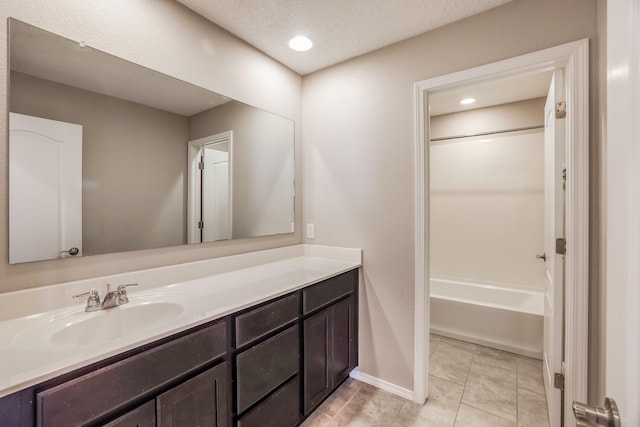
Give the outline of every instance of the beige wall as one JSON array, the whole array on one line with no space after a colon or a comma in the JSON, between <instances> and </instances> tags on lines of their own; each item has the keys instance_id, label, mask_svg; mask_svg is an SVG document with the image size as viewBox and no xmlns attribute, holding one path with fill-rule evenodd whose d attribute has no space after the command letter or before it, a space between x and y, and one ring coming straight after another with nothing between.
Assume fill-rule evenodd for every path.
<instances>
[{"instance_id":1,"label":"beige wall","mask_svg":"<svg viewBox=\"0 0 640 427\"><path fill-rule=\"evenodd\" d=\"M451 278L472 283L498 283L507 287L545 289L544 263L536 259L534 255L544 253L544 130L536 130L432 141L430 147L430 263L431 278ZM430 121L431 135L435 138L465 135L544 125L544 98L432 117Z\"/></svg>"},{"instance_id":2,"label":"beige wall","mask_svg":"<svg viewBox=\"0 0 640 427\"><path fill-rule=\"evenodd\" d=\"M82 218L83 254L90 255L181 245L186 243L186 176L188 128L188 118L183 116L37 78L20 73L11 72L11 100L10 111L70 123L81 124L83 128L82 161L83 165Z\"/></svg>"},{"instance_id":3,"label":"beige wall","mask_svg":"<svg viewBox=\"0 0 640 427\"><path fill-rule=\"evenodd\" d=\"M238 100L292 119L299 124L301 115L301 78L295 73L174 1L168 0L111 0L107 2L79 0L9 0L0 2L0 52L7 52L7 18L12 17L74 40L83 40L90 46ZM17 290L70 280L92 277L294 244L301 243L301 190L296 196L296 233L277 236L104 255L76 259L56 260L8 266L7 179L7 56L0 57L0 127L0 228L0 291ZM301 188L301 136L296 125L296 184Z\"/></svg>"},{"instance_id":4,"label":"beige wall","mask_svg":"<svg viewBox=\"0 0 640 427\"><path fill-rule=\"evenodd\" d=\"M196 139L227 131L233 130L232 164L233 210L232 238L243 238L248 236L290 232L293 219L293 166L294 149L292 142L294 131L294 123L276 115L238 103L228 103L191 117L189 123L190 140Z\"/></svg>"},{"instance_id":5,"label":"beige wall","mask_svg":"<svg viewBox=\"0 0 640 427\"><path fill-rule=\"evenodd\" d=\"M597 122L597 80L594 76L597 66L596 0L517 0L503 6L304 77L303 81L305 222L315 223L316 243L364 248L364 281L362 285L360 321L360 371L408 389L413 388L414 266L414 193L413 86L414 82L504 59L583 38L591 38L592 68L591 98L593 102L591 120ZM597 134L592 134L590 146L597 144Z\"/></svg>"}]
</instances>

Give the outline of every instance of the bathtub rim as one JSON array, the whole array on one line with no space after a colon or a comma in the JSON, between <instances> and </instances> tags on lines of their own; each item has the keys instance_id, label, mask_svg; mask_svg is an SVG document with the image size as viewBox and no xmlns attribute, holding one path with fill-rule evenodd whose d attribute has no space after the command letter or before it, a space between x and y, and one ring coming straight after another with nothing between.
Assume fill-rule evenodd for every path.
<instances>
[{"instance_id":1,"label":"bathtub rim","mask_svg":"<svg viewBox=\"0 0 640 427\"><path fill-rule=\"evenodd\" d=\"M474 305L479 305L493 308L539 316L544 316L544 305L545 291L542 289L537 289L528 287L512 286L508 286L504 284L487 282L473 282L450 278L433 277L429 279L430 285L430 293L429 297ZM531 296L540 297L540 304L539 311L525 308L487 302L483 301L479 303L473 299L469 299L454 297L436 292L434 294L432 284L436 282L446 283L458 286L471 287L482 289L486 291L507 292L525 294Z\"/></svg>"}]
</instances>

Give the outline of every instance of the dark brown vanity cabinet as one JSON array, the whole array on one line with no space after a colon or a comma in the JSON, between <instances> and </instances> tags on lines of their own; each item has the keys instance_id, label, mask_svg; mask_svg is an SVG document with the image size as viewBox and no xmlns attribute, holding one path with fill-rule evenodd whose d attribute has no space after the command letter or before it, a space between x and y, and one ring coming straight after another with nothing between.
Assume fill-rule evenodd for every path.
<instances>
[{"instance_id":1,"label":"dark brown vanity cabinet","mask_svg":"<svg viewBox=\"0 0 640 427\"><path fill-rule=\"evenodd\" d=\"M332 280L329 287L312 287L303 291L304 304L308 314L303 321L304 335L304 414L308 415L343 381L348 377L350 371L357 366L357 288L357 272L349 272Z\"/></svg>"},{"instance_id":2,"label":"dark brown vanity cabinet","mask_svg":"<svg viewBox=\"0 0 640 427\"><path fill-rule=\"evenodd\" d=\"M236 370L236 385L235 411L238 426L246 427L257 426L296 426L300 419L300 389L298 376L300 368L300 293L297 292L234 316L235 334L237 351L234 357Z\"/></svg>"},{"instance_id":3,"label":"dark brown vanity cabinet","mask_svg":"<svg viewBox=\"0 0 640 427\"><path fill-rule=\"evenodd\" d=\"M47 427L97 425L124 426L160 426L183 425L180 421L193 419L214 420L213 426L227 426L229 413L227 396L228 382L228 363L223 359L227 352L227 332L226 321L221 321L148 349L137 352L121 360L101 366L86 373L56 385L35 388L36 426Z\"/></svg>"},{"instance_id":4,"label":"dark brown vanity cabinet","mask_svg":"<svg viewBox=\"0 0 640 427\"><path fill-rule=\"evenodd\" d=\"M292 427L297 425L337 387L357 364L357 300L358 270L353 270L234 316L236 346L238 350L235 356L236 376L236 388L235 411L238 427Z\"/></svg>"},{"instance_id":5,"label":"dark brown vanity cabinet","mask_svg":"<svg viewBox=\"0 0 640 427\"><path fill-rule=\"evenodd\" d=\"M292 427L299 425L348 375L357 364L358 269L356 269L209 323L124 353L13 394L0 399L0 426L26 426L51 427L70 426L149 427L185 426Z\"/></svg>"}]
</instances>

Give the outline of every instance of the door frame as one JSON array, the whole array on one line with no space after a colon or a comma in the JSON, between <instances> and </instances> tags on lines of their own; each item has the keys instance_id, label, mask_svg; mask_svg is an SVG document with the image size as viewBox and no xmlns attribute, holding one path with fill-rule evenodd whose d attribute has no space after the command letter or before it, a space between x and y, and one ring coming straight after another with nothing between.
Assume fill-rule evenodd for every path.
<instances>
[{"instance_id":1,"label":"door frame","mask_svg":"<svg viewBox=\"0 0 640 427\"><path fill-rule=\"evenodd\" d=\"M233 207L233 170L232 166L233 154L233 130L223 132L219 133L194 140L188 141L188 179L187 228L188 244L201 243L198 235L199 230L196 226L199 212L198 206L200 186L198 174L199 170L197 165L199 161L198 156L204 146L227 142L229 145L229 178L230 206ZM233 230L233 220L231 216L231 227Z\"/></svg>"},{"instance_id":2,"label":"door frame","mask_svg":"<svg viewBox=\"0 0 640 427\"><path fill-rule=\"evenodd\" d=\"M429 159L429 121L425 119L428 109L430 92L460 85L517 74L563 68L565 75L565 91L567 104L565 161L567 170L566 187L566 227L565 300L573 303L565 305L565 399L564 409L565 423L572 419L571 402L587 398L588 307L589 231L589 184L588 177L589 155L589 71L588 38L485 65L414 83L415 199L415 273L414 374L414 401L423 405L428 395L430 307L429 264L429 179L428 169Z\"/></svg>"}]
</instances>

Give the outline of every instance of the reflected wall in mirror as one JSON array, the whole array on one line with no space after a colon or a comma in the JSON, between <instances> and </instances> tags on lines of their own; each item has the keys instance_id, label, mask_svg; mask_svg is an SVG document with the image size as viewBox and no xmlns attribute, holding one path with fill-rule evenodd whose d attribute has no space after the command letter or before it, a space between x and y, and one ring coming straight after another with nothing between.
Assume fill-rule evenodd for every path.
<instances>
[{"instance_id":1,"label":"reflected wall in mirror","mask_svg":"<svg viewBox=\"0 0 640 427\"><path fill-rule=\"evenodd\" d=\"M294 125L292 121L113 56L10 18L10 84L9 193L10 263L138 250L212 241L253 237L294 232ZM32 122L43 120L54 128L67 125L80 129L80 162L72 167L62 154L69 136L52 133L49 129L32 128ZM79 191L73 203L64 200L68 191L57 187L64 182ZM229 135L227 143L216 140L221 135ZM226 151L226 163L217 155ZM19 155L32 161L13 160ZM75 178L68 178L69 170L75 171ZM199 169L199 163L204 160L205 170ZM69 236L69 229L80 230Z\"/></svg>"}]
</instances>

